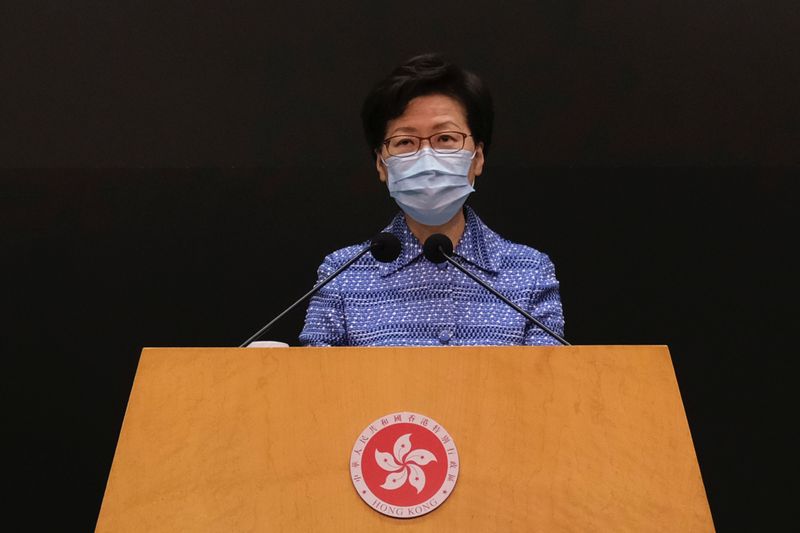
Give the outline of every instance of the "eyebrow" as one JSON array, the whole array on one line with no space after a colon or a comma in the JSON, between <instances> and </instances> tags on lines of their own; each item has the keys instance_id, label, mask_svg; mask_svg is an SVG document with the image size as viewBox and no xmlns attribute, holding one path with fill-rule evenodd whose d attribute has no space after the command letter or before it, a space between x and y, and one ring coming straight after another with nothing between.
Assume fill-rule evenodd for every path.
<instances>
[{"instance_id":1,"label":"eyebrow","mask_svg":"<svg viewBox=\"0 0 800 533\"><path fill-rule=\"evenodd\" d=\"M442 130L449 127L461 128L462 127L452 121L447 121L435 124L432 128L434 131L438 130ZM418 130L412 127L400 127L402 128L397 128L391 132L391 136L404 133L416 133Z\"/></svg>"}]
</instances>

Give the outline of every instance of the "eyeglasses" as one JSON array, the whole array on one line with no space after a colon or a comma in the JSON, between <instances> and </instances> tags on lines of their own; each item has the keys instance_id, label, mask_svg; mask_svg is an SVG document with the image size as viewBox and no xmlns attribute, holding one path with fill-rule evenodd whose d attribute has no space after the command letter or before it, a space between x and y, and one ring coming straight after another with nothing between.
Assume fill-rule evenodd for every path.
<instances>
[{"instance_id":1,"label":"eyeglasses","mask_svg":"<svg viewBox=\"0 0 800 533\"><path fill-rule=\"evenodd\" d=\"M467 137L472 137L472 135L455 131L443 131L427 137L421 137L413 135L398 135L387 138L382 143L390 156L401 157L408 157L416 154L419 150L423 141L427 141L434 152L445 154L459 152L464 148Z\"/></svg>"}]
</instances>

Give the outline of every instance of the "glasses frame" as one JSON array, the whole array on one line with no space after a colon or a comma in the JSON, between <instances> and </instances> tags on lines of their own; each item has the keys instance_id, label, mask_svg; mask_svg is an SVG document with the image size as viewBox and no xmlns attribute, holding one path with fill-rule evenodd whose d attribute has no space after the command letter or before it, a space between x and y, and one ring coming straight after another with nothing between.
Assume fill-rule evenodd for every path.
<instances>
[{"instance_id":1,"label":"glasses frame","mask_svg":"<svg viewBox=\"0 0 800 533\"><path fill-rule=\"evenodd\" d=\"M423 141L427 141L429 146L434 152L442 154L448 154L457 153L463 150L466 145L466 139L474 135L454 130L446 130L438 132L426 137L416 136L418 135L404 134L394 135L383 140L381 144L385 148L386 152L389 156L402 158L412 156L419 152L422 146ZM451 151L441 151L436 149L431 142L431 138L444 134L456 134L462 136L462 144L459 149ZM389 151L389 144L391 140L399 137L407 138L409 137L418 139L419 143L416 150L414 152L410 152L399 155L393 154Z\"/></svg>"}]
</instances>

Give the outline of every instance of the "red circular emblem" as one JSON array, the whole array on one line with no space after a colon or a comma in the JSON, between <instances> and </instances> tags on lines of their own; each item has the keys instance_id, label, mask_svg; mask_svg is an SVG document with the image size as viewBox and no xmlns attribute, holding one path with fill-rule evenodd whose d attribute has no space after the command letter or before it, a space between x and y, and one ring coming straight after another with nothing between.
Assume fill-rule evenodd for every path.
<instances>
[{"instance_id":1,"label":"red circular emblem","mask_svg":"<svg viewBox=\"0 0 800 533\"><path fill-rule=\"evenodd\" d=\"M376 420L364 429L353 447L350 464L351 477L358 494L370 507L383 514L398 518L410 518L427 514L440 506L451 494L458 476L459 462L456 447L452 438L442 426L430 418L420 414L408 412L401 412L385 416Z\"/></svg>"}]
</instances>

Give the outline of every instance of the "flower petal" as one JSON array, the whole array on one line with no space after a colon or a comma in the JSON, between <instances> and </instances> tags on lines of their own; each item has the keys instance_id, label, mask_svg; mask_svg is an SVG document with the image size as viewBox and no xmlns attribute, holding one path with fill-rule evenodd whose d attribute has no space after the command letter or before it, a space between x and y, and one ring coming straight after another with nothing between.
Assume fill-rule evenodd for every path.
<instances>
[{"instance_id":1,"label":"flower petal","mask_svg":"<svg viewBox=\"0 0 800 533\"><path fill-rule=\"evenodd\" d=\"M388 475L384 483L381 487L388 490L394 490L399 488L404 485L407 479L408 475L408 468L403 468L401 472L396 473L392 473Z\"/></svg>"},{"instance_id":2,"label":"flower petal","mask_svg":"<svg viewBox=\"0 0 800 533\"><path fill-rule=\"evenodd\" d=\"M406 462L411 462L415 463L419 465L426 465L432 461L437 462L434 454L424 449L418 449L411 451L405 459Z\"/></svg>"},{"instance_id":3,"label":"flower petal","mask_svg":"<svg viewBox=\"0 0 800 533\"><path fill-rule=\"evenodd\" d=\"M375 460L380 467L385 470L390 472L394 472L401 468L402 465L398 464L390 453L385 452L381 452L376 449L375 452Z\"/></svg>"},{"instance_id":4,"label":"flower petal","mask_svg":"<svg viewBox=\"0 0 800 533\"><path fill-rule=\"evenodd\" d=\"M410 476L408 480L410 484L416 488L418 494L423 490L426 482L424 471L418 466L414 464L407 464Z\"/></svg>"},{"instance_id":5,"label":"flower petal","mask_svg":"<svg viewBox=\"0 0 800 533\"><path fill-rule=\"evenodd\" d=\"M406 454L411 450L410 433L401 436L397 440L394 445L394 456L400 464L402 463Z\"/></svg>"}]
</instances>

